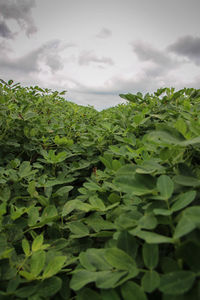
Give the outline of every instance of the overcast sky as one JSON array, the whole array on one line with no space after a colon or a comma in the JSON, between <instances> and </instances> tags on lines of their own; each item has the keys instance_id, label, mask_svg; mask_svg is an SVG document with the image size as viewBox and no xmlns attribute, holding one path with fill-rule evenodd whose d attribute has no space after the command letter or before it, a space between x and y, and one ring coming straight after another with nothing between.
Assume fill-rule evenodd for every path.
<instances>
[{"instance_id":1,"label":"overcast sky","mask_svg":"<svg viewBox=\"0 0 200 300\"><path fill-rule=\"evenodd\" d=\"M119 93L153 92L157 89L165 86L179 89L185 87L200 88L200 0L84 0L0 0L0 78L6 80L11 79L27 86L34 85L59 91L67 90L66 98L70 101L84 105L91 105L100 110L104 108L116 105L122 102Z\"/></svg>"}]
</instances>

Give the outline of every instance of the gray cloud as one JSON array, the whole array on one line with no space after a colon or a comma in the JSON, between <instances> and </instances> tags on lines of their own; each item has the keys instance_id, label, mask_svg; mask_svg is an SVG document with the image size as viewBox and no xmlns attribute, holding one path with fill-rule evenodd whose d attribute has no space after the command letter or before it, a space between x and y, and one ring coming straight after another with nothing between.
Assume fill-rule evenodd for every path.
<instances>
[{"instance_id":1,"label":"gray cloud","mask_svg":"<svg viewBox=\"0 0 200 300\"><path fill-rule=\"evenodd\" d=\"M25 73L38 72L41 70L41 64L42 64L49 67L52 73L62 69L63 67L62 59L60 55L60 52L68 46L63 47L63 46L59 40L54 40L46 43L40 47L36 49L21 57L15 58L11 58L6 52L5 46L4 44L4 49L1 49L0 53L5 55L1 55L0 60L1 68L7 70L15 70L21 73Z\"/></svg>"},{"instance_id":2,"label":"gray cloud","mask_svg":"<svg viewBox=\"0 0 200 300\"><path fill-rule=\"evenodd\" d=\"M108 30L110 29L103 27L105 28L101 28L103 29L96 35L97 38L104 39L110 37L112 34L111 30Z\"/></svg>"},{"instance_id":3,"label":"gray cloud","mask_svg":"<svg viewBox=\"0 0 200 300\"><path fill-rule=\"evenodd\" d=\"M194 37L190 35L188 35L180 38L174 43L169 46L168 49L168 50L173 52L177 54L185 57L192 61L197 65L200 65L200 37Z\"/></svg>"},{"instance_id":4,"label":"gray cloud","mask_svg":"<svg viewBox=\"0 0 200 300\"><path fill-rule=\"evenodd\" d=\"M37 31L37 29L34 23L33 19L31 15L31 10L35 5L35 0L20 0L16 1L8 0L1 0L0 5L0 15L3 19L4 21L4 25L6 25L8 30L10 30L7 25L8 24L5 24L6 20L12 19L16 21L22 30L25 30L27 36L29 36ZM7 34L6 36L3 37L7 37Z\"/></svg>"},{"instance_id":5,"label":"gray cloud","mask_svg":"<svg viewBox=\"0 0 200 300\"><path fill-rule=\"evenodd\" d=\"M145 43L141 41L136 42L132 43L132 48L135 54L136 54L140 61L149 61L161 66L171 66L174 64L174 60L171 58L170 58L169 54L164 51L156 49L150 45Z\"/></svg>"},{"instance_id":6,"label":"gray cloud","mask_svg":"<svg viewBox=\"0 0 200 300\"><path fill-rule=\"evenodd\" d=\"M10 39L14 37L13 33L11 31L7 25L5 21L0 21L0 36L4 38Z\"/></svg>"},{"instance_id":7,"label":"gray cloud","mask_svg":"<svg viewBox=\"0 0 200 300\"><path fill-rule=\"evenodd\" d=\"M91 63L97 63L110 65L114 65L114 63L112 59L108 57L102 56L104 57L97 57L93 51L83 51L79 57L78 61L79 65L89 65Z\"/></svg>"}]
</instances>

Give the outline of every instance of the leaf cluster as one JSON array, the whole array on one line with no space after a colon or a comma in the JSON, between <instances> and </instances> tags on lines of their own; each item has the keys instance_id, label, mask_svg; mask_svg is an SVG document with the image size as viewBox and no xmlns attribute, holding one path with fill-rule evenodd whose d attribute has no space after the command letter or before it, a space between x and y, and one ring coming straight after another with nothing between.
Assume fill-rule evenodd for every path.
<instances>
[{"instance_id":1,"label":"leaf cluster","mask_svg":"<svg viewBox=\"0 0 200 300\"><path fill-rule=\"evenodd\" d=\"M171 299L176 300L199 299L200 295L199 277L200 273L200 208L199 204L200 170L200 90L185 88L177 92L172 88L159 89L153 94L120 95L127 103L98 112L94 108L79 106L64 99L62 93L40 88L38 86L25 88L11 80L7 83L1 80L0 87L0 263L0 299L19 299L38 300L43 299L90 300L120 300Z\"/></svg>"}]
</instances>

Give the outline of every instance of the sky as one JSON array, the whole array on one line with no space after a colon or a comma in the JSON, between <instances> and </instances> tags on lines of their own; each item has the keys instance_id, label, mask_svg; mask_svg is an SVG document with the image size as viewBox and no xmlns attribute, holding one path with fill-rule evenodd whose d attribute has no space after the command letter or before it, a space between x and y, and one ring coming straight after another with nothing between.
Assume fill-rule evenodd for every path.
<instances>
[{"instance_id":1,"label":"sky","mask_svg":"<svg viewBox=\"0 0 200 300\"><path fill-rule=\"evenodd\" d=\"M0 0L0 78L6 81L12 79L15 83L19 82L24 86L37 86L59 91L67 90L66 99L81 105L90 105L99 110L114 106L124 101L119 97L119 93L152 93L162 87L173 87L177 90L186 87L200 88L200 20L199 16L200 6L200 0L70 0Z\"/></svg>"}]
</instances>

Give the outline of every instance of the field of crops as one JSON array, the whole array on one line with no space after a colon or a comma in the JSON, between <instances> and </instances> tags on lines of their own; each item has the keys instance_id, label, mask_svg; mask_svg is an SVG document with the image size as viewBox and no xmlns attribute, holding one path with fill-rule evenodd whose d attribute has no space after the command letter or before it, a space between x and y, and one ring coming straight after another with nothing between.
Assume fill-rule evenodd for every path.
<instances>
[{"instance_id":1,"label":"field of crops","mask_svg":"<svg viewBox=\"0 0 200 300\"><path fill-rule=\"evenodd\" d=\"M66 101L61 93L37 87L23 87L10 81L6 83L1 79L0 88L0 299L61 300L193 300L200 299L200 119L200 90L186 88L179 91L169 88L158 89L154 94L120 95L127 103L98 112L92 107L85 107Z\"/></svg>"}]
</instances>

